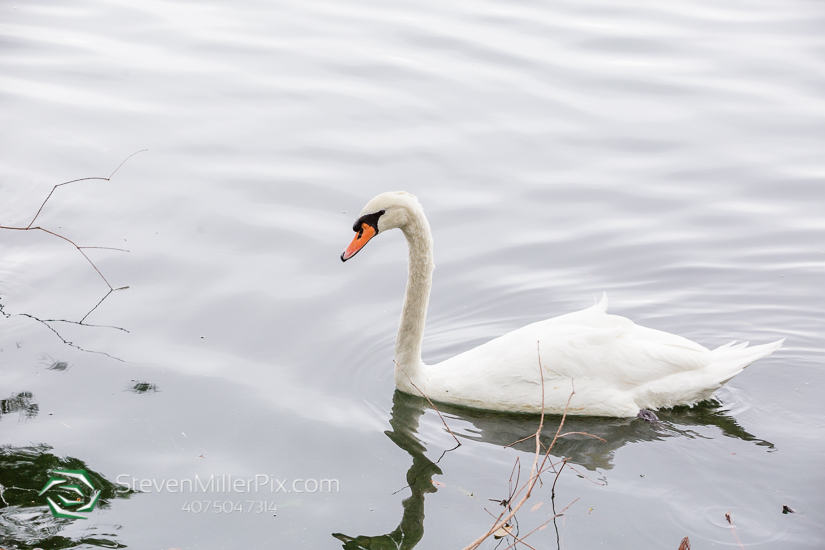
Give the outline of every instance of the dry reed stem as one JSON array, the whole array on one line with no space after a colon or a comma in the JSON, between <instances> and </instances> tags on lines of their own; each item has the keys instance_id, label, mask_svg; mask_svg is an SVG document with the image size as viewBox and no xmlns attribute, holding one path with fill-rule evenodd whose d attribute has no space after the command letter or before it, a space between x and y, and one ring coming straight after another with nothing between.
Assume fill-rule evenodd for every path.
<instances>
[{"instance_id":1,"label":"dry reed stem","mask_svg":"<svg viewBox=\"0 0 825 550\"><path fill-rule=\"evenodd\" d=\"M508 531L508 536L514 537L512 538L516 540L512 544L505 549L506 550L513 547L516 544L520 542L521 543L529 548L533 550L537 550L535 548L524 541L523 538L525 538L531 534L532 532L527 535L524 536L526 537L520 538L511 532Z\"/></svg>"},{"instance_id":2,"label":"dry reed stem","mask_svg":"<svg viewBox=\"0 0 825 550\"><path fill-rule=\"evenodd\" d=\"M549 519L535 528L522 538L522 539L526 538L552 521L557 518L563 516L564 512L577 501L580 499L576 498L561 511L553 516ZM509 546L504 549L508 550L516 545L516 541ZM521 542L526 545L523 540L517 539L518 542Z\"/></svg>"},{"instance_id":3,"label":"dry reed stem","mask_svg":"<svg viewBox=\"0 0 825 550\"><path fill-rule=\"evenodd\" d=\"M540 343L537 342L538 361L541 381L542 406L539 426L534 435L536 442L536 449L529 479L515 493L510 500L526 490L524 496L514 505L501 513L492 527L484 534L465 547L464 550L474 550L491 535L506 525L509 521L530 497L533 489L538 481L548 459L550 451L558 438L567 416L570 402L575 392L574 386L565 406L562 418L556 433L551 443L546 450L540 466L539 464L542 448L540 437L544 422L545 414L544 408L545 398L545 390L542 364L540 354ZM563 511L556 515L551 520L560 515L576 501L574 499ZM561 473L560 469L556 477Z\"/></svg>"},{"instance_id":4,"label":"dry reed stem","mask_svg":"<svg viewBox=\"0 0 825 550\"><path fill-rule=\"evenodd\" d=\"M736 532L736 529L732 522L730 512L725 513L725 517L730 527L731 532L740 549L744 550L744 547L739 538Z\"/></svg>"}]
</instances>

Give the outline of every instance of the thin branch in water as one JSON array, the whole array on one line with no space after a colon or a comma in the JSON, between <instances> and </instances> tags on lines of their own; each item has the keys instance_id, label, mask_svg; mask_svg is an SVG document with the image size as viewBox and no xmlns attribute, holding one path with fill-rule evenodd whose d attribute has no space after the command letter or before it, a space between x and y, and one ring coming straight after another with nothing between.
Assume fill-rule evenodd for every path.
<instances>
[{"instance_id":1,"label":"thin branch in water","mask_svg":"<svg viewBox=\"0 0 825 550\"><path fill-rule=\"evenodd\" d=\"M92 177L82 178L61 183L54 186L46 198L40 206L35 215L26 227L22 227L0 226L1 229L24 231L32 231L39 230L61 239L73 245L83 256L95 270L108 287L113 290L112 286L90 258L86 254L83 250L91 248L104 249L128 252L127 250L111 247L80 246L70 239L40 226L33 226L46 204L58 187L81 181L95 180L102 181L110 181L116 172L132 157L141 152L148 151L144 149L131 154L118 165L109 177Z\"/></svg>"},{"instance_id":2,"label":"thin branch in water","mask_svg":"<svg viewBox=\"0 0 825 550\"><path fill-rule=\"evenodd\" d=\"M448 449L445 449L439 457L435 462L435 464L439 464L440 462L447 453L453 451L458 448L461 444L457 442L457 445L452 448Z\"/></svg>"},{"instance_id":3,"label":"thin branch in water","mask_svg":"<svg viewBox=\"0 0 825 550\"><path fill-rule=\"evenodd\" d=\"M534 433L530 435L525 437L503 447L504 448L508 448L525 441L534 437Z\"/></svg>"},{"instance_id":4,"label":"thin branch in water","mask_svg":"<svg viewBox=\"0 0 825 550\"><path fill-rule=\"evenodd\" d=\"M577 469L573 466L568 464L568 467L574 471L575 472L582 478L587 480L596 485L603 486L607 485L605 484L607 483L601 483L597 481L595 481L583 474Z\"/></svg>"},{"instance_id":5,"label":"thin branch in water","mask_svg":"<svg viewBox=\"0 0 825 550\"><path fill-rule=\"evenodd\" d=\"M597 439L606 443L607 441L604 439L598 436L585 432L567 432L565 433L560 435L559 437L564 437L570 435L583 435Z\"/></svg>"},{"instance_id":6,"label":"thin branch in water","mask_svg":"<svg viewBox=\"0 0 825 550\"><path fill-rule=\"evenodd\" d=\"M475 550L490 536L508 523L515 514L531 496L532 491L539 479L540 474L544 470L552 449L560 433L566 419L570 403L575 392L574 384L565 407L559 427L553 440L547 449L539 466L539 461L542 449L540 435L543 428L545 415L545 392L543 370L540 354L540 343L537 342L538 363L541 382L541 391L542 401L540 421L539 426L535 433L536 447L530 477L516 492L511 498L511 500L525 490L525 493L517 503L507 510L502 512L492 527L484 534L468 545L464 550Z\"/></svg>"},{"instance_id":7,"label":"thin branch in water","mask_svg":"<svg viewBox=\"0 0 825 550\"><path fill-rule=\"evenodd\" d=\"M116 172L131 158L139 153L148 151L148 149L139 150L125 158L110 175L109 177L90 177L82 178L65 182L55 185L41 205L34 217L25 229L30 229L43 209L45 205L57 188L69 184L81 181L95 180L104 181L110 181Z\"/></svg>"},{"instance_id":8,"label":"thin branch in water","mask_svg":"<svg viewBox=\"0 0 825 550\"><path fill-rule=\"evenodd\" d=\"M30 314L24 313L16 313L12 314L5 312L3 304L0 302L0 314L8 319L12 317L19 316L30 318L44 325L56 335L64 344L84 352L104 355L117 361L124 362L124 360L109 354L105 352L87 349L80 346L71 341L65 339L54 327L49 324L51 322L62 322L93 327L98 325L87 325L81 322L70 321L66 320L44 320ZM110 327L102 326L105 328L113 328L129 332L119 327ZM109 295L113 291L109 291L104 299Z\"/></svg>"},{"instance_id":9,"label":"thin branch in water","mask_svg":"<svg viewBox=\"0 0 825 550\"><path fill-rule=\"evenodd\" d=\"M509 532L509 536L513 537L514 541L511 545L505 548L505 550L510 550L508 549L512 548L519 542L531 549L536 550L535 548L524 541L523 538L526 538L531 533L529 533L522 538L520 538L516 535L511 532Z\"/></svg>"},{"instance_id":10,"label":"thin branch in water","mask_svg":"<svg viewBox=\"0 0 825 550\"><path fill-rule=\"evenodd\" d=\"M508 493L507 506L509 509L513 497L515 493L515 489L519 486L521 467L519 458L517 457L512 471L510 477L508 481ZM514 472L516 476L515 485L513 482L513 476Z\"/></svg>"},{"instance_id":11,"label":"thin branch in water","mask_svg":"<svg viewBox=\"0 0 825 550\"><path fill-rule=\"evenodd\" d=\"M551 500L555 498L555 489L556 483L562 471L567 463L567 459L564 459L561 466L556 474L554 481L551 488Z\"/></svg>"},{"instance_id":12,"label":"thin branch in water","mask_svg":"<svg viewBox=\"0 0 825 550\"><path fill-rule=\"evenodd\" d=\"M569 504L560 512L554 515L549 519L535 528L522 538L526 538L546 525L559 517L563 516L565 511L569 508L576 502L580 499L578 497ZM515 542L508 547L504 550L508 550L514 546ZM518 541L526 545L522 539Z\"/></svg>"},{"instance_id":13,"label":"thin branch in water","mask_svg":"<svg viewBox=\"0 0 825 550\"><path fill-rule=\"evenodd\" d=\"M99 307L103 302L107 298L111 295L112 292L119 290L124 290L130 288L127 286L111 290L82 318L78 324L84 324L85 319ZM118 327L109 327L111 328L115 328L119 330L122 330L128 333L129 331L125 329Z\"/></svg>"},{"instance_id":14,"label":"thin branch in water","mask_svg":"<svg viewBox=\"0 0 825 550\"><path fill-rule=\"evenodd\" d=\"M82 249L100 249L118 251L125 252L129 252L129 250L111 247L91 246L80 246L77 248Z\"/></svg>"},{"instance_id":15,"label":"thin branch in water","mask_svg":"<svg viewBox=\"0 0 825 550\"><path fill-rule=\"evenodd\" d=\"M408 379L410 383L429 403L434 409L437 413L445 427L454 439L457 444L455 448L451 449L452 450L461 446L461 443L449 427L438 409L430 399L418 386L414 384L414 383L404 369L393 359L393 362L405 375Z\"/></svg>"},{"instance_id":16,"label":"thin branch in water","mask_svg":"<svg viewBox=\"0 0 825 550\"><path fill-rule=\"evenodd\" d=\"M50 323L64 323L103 328L110 328L123 331L128 333L129 331L123 328L109 325L94 325L86 324L85 320L116 290L125 289L129 286L114 288L84 251L86 249L98 249L128 252L128 250L113 247L95 246L81 246L65 236L40 226L33 225L58 187L81 181L95 180L104 181L110 181L117 171L133 156L147 150L145 149L131 154L122 161L112 172L108 177L89 177L72 180L55 185L38 209L28 226L22 227L0 226L0 229L23 231L41 231L63 240L75 247L78 251L89 263L105 283L109 289L105 296L87 313L78 321L73 321L66 319L42 319L34 315L25 313L13 314L6 313L1 303L0 306L0 314L7 318L14 316L24 316L41 323L54 333L64 344L84 352L101 354L119 361L124 361L105 352L86 349L64 338Z\"/></svg>"}]
</instances>

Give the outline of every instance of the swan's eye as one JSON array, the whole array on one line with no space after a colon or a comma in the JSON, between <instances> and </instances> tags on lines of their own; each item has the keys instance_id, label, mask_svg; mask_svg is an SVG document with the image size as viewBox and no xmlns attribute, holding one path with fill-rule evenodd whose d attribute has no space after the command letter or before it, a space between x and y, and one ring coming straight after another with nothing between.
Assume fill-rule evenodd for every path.
<instances>
[{"instance_id":1,"label":"swan's eye","mask_svg":"<svg viewBox=\"0 0 825 550\"><path fill-rule=\"evenodd\" d=\"M371 214L365 215L358 219L352 228L356 233L352 242L341 256L342 261L346 261L353 256L365 246L368 241L378 233L378 219L386 212L383 210Z\"/></svg>"},{"instance_id":2,"label":"swan's eye","mask_svg":"<svg viewBox=\"0 0 825 550\"><path fill-rule=\"evenodd\" d=\"M377 234L378 230L378 220L385 212L385 210L380 210L380 211L362 216L354 223L353 227L353 231L360 233L363 229L364 224L371 226Z\"/></svg>"}]
</instances>

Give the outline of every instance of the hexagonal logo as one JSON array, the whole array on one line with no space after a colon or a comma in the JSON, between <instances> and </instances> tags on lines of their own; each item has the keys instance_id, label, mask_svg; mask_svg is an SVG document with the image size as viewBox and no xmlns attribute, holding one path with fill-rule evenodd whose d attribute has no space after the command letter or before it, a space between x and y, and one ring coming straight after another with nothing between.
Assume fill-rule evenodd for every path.
<instances>
[{"instance_id":1,"label":"hexagonal logo","mask_svg":"<svg viewBox=\"0 0 825 550\"><path fill-rule=\"evenodd\" d=\"M86 470L72 470L57 469L49 471L51 477L37 496L42 496L48 492L52 495L45 497L54 517L58 518L79 519L87 519L89 513L93 511L99 500L102 491L95 488Z\"/></svg>"}]
</instances>

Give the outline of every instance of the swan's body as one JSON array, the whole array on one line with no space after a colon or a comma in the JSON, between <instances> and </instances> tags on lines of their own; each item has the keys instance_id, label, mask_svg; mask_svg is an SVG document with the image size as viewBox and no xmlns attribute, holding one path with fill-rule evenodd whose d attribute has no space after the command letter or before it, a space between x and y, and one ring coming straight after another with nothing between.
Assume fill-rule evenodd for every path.
<instances>
[{"instance_id":1,"label":"swan's body","mask_svg":"<svg viewBox=\"0 0 825 550\"><path fill-rule=\"evenodd\" d=\"M643 410L693 404L709 398L719 388L753 362L770 354L781 346L783 341L751 347L728 344L712 350L679 336L639 326L624 317L607 314L607 296L591 308L528 325L435 365L425 365L421 358L421 346L434 266L430 228L419 202L411 194L400 192L379 195L367 204L355 225L356 237L341 257L345 261L352 257L377 233L399 227L406 236L409 247L408 280L395 351L395 384L401 391L417 395L423 394L432 400L482 409L523 412L563 413L571 392L575 388L567 414L631 417ZM537 343L540 347L542 371L539 370ZM544 384L544 400L542 406L542 376Z\"/></svg>"}]
</instances>

